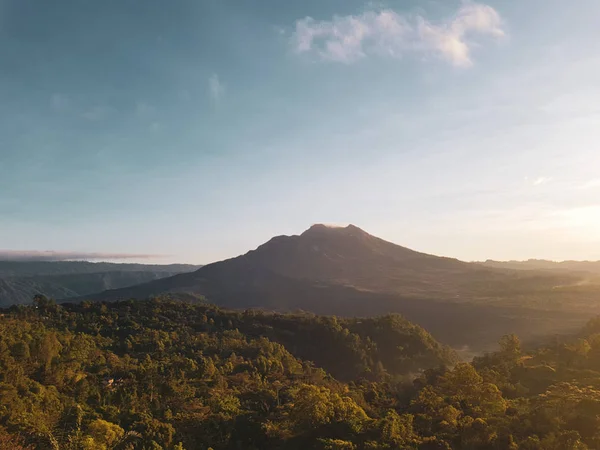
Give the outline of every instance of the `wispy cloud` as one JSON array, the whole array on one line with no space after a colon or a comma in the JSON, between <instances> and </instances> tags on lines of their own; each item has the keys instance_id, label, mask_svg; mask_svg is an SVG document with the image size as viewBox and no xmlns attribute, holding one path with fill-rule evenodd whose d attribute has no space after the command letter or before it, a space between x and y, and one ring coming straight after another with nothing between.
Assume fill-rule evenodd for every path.
<instances>
[{"instance_id":1,"label":"wispy cloud","mask_svg":"<svg viewBox=\"0 0 600 450\"><path fill-rule=\"evenodd\" d=\"M212 101L216 104L220 102L222 98L225 93L225 85L221 81L218 75L215 73L209 77L208 82L208 87L209 95Z\"/></svg>"},{"instance_id":2,"label":"wispy cloud","mask_svg":"<svg viewBox=\"0 0 600 450\"><path fill-rule=\"evenodd\" d=\"M532 183L535 186L539 186L548 183L551 179L552 178L542 176L533 180Z\"/></svg>"},{"instance_id":3,"label":"wispy cloud","mask_svg":"<svg viewBox=\"0 0 600 450\"><path fill-rule=\"evenodd\" d=\"M463 4L453 16L440 22L432 22L421 16L415 15L401 14L389 9L365 12L359 15L335 16L330 21L318 21L310 17L298 20L292 38L294 49L299 53L313 54L322 60L345 63L351 63L367 56L383 56L399 58L406 54L434 55L447 61L454 66L467 67L472 64L471 51L479 43L476 39L485 36L499 38L505 36L501 17L495 9L487 5L469 2Z\"/></svg>"},{"instance_id":4,"label":"wispy cloud","mask_svg":"<svg viewBox=\"0 0 600 450\"><path fill-rule=\"evenodd\" d=\"M117 260L132 260L157 259L163 257L163 255L137 254L117 253L72 252L48 251L30 251L8 250L0 250L0 260L9 261L68 261L79 260L94 261Z\"/></svg>"}]
</instances>

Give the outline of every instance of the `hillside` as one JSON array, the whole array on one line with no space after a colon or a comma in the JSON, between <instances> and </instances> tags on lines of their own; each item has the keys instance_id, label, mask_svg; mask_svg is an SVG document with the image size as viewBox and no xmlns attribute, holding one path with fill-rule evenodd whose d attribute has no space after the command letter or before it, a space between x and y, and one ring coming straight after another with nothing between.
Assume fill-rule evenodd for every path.
<instances>
[{"instance_id":1,"label":"hillside","mask_svg":"<svg viewBox=\"0 0 600 450\"><path fill-rule=\"evenodd\" d=\"M248 439L271 421L278 423L285 412L279 406L290 405L293 397L299 402L304 389L343 394L339 398L351 414L362 410L348 394L348 382L374 383L411 378L426 369L456 363L456 356L422 329L400 317L393 315L366 320L226 311L210 306L160 300L141 302L131 301L108 304L65 304L60 307L40 298L34 306L6 309L0 319L0 377L3 381L0 397L0 421L42 449L52 448L53 439L72 443L81 438L73 427L77 421L92 439L107 439L107 433L93 433L99 418L139 434L138 448L173 448L175 438L189 448L227 448L228 433L220 428L237 416L247 424L231 425L245 431L244 448L266 448L265 435L261 445L249 446ZM289 438L272 436L272 444L282 445ZM26 388L32 395L12 395L20 388ZM67 448L107 448L81 445ZM72 408L75 398L79 408ZM70 428L61 428L66 421Z\"/></svg>"},{"instance_id":2,"label":"hillside","mask_svg":"<svg viewBox=\"0 0 600 450\"><path fill-rule=\"evenodd\" d=\"M479 350L489 348L504 334L518 331L524 338L531 339L550 333L567 332L579 326L600 309L596 301L598 290L595 286L577 287L580 277L568 273L554 274L487 268L449 258L443 258L414 251L377 238L356 227L334 228L317 225L298 236L280 236L241 256L205 266L194 272L181 274L128 288L109 291L80 298L95 300L122 300L132 298L142 299L166 293L186 293L203 296L215 304L233 308L260 308L279 311L301 310L341 316L369 316L391 312L400 313L423 326L438 339L453 346Z\"/></svg>"},{"instance_id":3,"label":"hillside","mask_svg":"<svg viewBox=\"0 0 600 450\"><path fill-rule=\"evenodd\" d=\"M246 289L284 283L295 280L312 285L343 286L369 292L401 294L408 297L447 297L456 298L461 292L468 293L468 289L463 289L463 284L468 281L485 281L506 278L504 271L483 268L476 264L465 263L455 259L438 257L414 251L377 238L352 225L345 228L333 228L322 225L315 225L298 236L278 236L252 251L238 257L205 266L195 272L184 274L125 290L103 293L103 298L115 299L133 297L142 297L169 292L194 292L205 295L218 295L218 291L222 289L242 291Z\"/></svg>"},{"instance_id":4,"label":"hillside","mask_svg":"<svg viewBox=\"0 0 600 450\"><path fill-rule=\"evenodd\" d=\"M0 310L0 448L15 450L106 450L110 449L219 450L392 450L486 450L583 450L599 448L598 413L600 406L600 319L591 320L581 332L526 353L515 335L501 337L499 351L473 359L473 363L457 363L453 352L436 342L425 330L396 315L362 319L344 319L303 314L272 314L254 311L227 311L210 305L182 303L167 299L58 305L39 297L33 305Z\"/></svg>"},{"instance_id":5,"label":"hillside","mask_svg":"<svg viewBox=\"0 0 600 450\"><path fill-rule=\"evenodd\" d=\"M517 261L513 260L509 261L500 261L488 260L478 263L485 267L511 269L518 270L533 270L556 271L579 272L585 272L600 275L600 261L554 261L534 259L530 259L525 261Z\"/></svg>"},{"instance_id":6,"label":"hillside","mask_svg":"<svg viewBox=\"0 0 600 450\"><path fill-rule=\"evenodd\" d=\"M222 290L239 291L280 284L295 280L315 286L343 286L365 292L400 295L404 298L423 298L459 301L470 301L474 299L490 301L503 296L512 297L525 293L552 289L557 286L574 285L581 279L578 275L569 273L551 274L540 272L529 273L501 268L489 268L476 264L422 253L382 240L352 225L344 228L334 228L321 225L314 225L299 236L278 236L244 255L205 266L196 271L135 287L131 289L103 293L101 298L114 299L134 297L138 298L169 292L192 292L204 295L218 295Z\"/></svg>"},{"instance_id":7,"label":"hillside","mask_svg":"<svg viewBox=\"0 0 600 450\"><path fill-rule=\"evenodd\" d=\"M35 295L43 295L53 298L69 299L88 295L111 289L117 289L144 283L173 275L178 272L148 271L135 272L131 271L117 272L86 273L57 275L48 275L17 277L9 277L0 279L0 306L9 306L13 304L21 304L30 303Z\"/></svg>"},{"instance_id":8,"label":"hillside","mask_svg":"<svg viewBox=\"0 0 600 450\"><path fill-rule=\"evenodd\" d=\"M42 262L30 261L24 262L0 261L0 306L6 306L31 302L33 296L39 294L54 298L60 298L64 299L88 295L110 289L116 289L131 286L174 275L186 271L196 270L198 266L182 265L159 265L92 263L83 261L55 262Z\"/></svg>"},{"instance_id":9,"label":"hillside","mask_svg":"<svg viewBox=\"0 0 600 450\"><path fill-rule=\"evenodd\" d=\"M94 262L84 261L16 261L0 260L0 278L48 275L62 275L85 274L112 272L151 272L172 274L192 271L201 267L187 264L172 264L166 265L123 263Z\"/></svg>"},{"instance_id":10,"label":"hillside","mask_svg":"<svg viewBox=\"0 0 600 450\"><path fill-rule=\"evenodd\" d=\"M343 228L314 225L299 236L279 236L243 256L247 263L287 277L348 286L376 292L400 292L408 294L454 292L457 280L466 275L487 276L489 271L480 267L449 258L444 258L417 252L383 240L369 234L353 225Z\"/></svg>"}]
</instances>

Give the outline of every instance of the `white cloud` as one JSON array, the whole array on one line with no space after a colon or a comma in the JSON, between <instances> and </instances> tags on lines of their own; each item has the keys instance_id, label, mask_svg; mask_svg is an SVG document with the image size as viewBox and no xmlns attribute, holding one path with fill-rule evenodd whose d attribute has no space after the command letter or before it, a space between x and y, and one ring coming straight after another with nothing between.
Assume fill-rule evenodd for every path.
<instances>
[{"instance_id":1,"label":"white cloud","mask_svg":"<svg viewBox=\"0 0 600 450\"><path fill-rule=\"evenodd\" d=\"M537 178L531 183L535 186L537 186L548 183L551 179L552 178L542 176Z\"/></svg>"},{"instance_id":2,"label":"white cloud","mask_svg":"<svg viewBox=\"0 0 600 450\"><path fill-rule=\"evenodd\" d=\"M443 59L455 66L465 67L472 64L471 51L478 44L475 37L488 36L494 38L499 38L505 35L502 25L502 19L495 9L487 5L469 2L462 5L454 16L440 22L431 22L421 16L403 15L389 9L370 11L354 16L335 16L329 21L318 21L310 17L298 20L292 38L293 46L298 53L311 53L323 60L345 63L351 63L366 56L374 55L398 58L405 54L413 53L426 55L431 54Z\"/></svg>"},{"instance_id":3,"label":"white cloud","mask_svg":"<svg viewBox=\"0 0 600 450\"><path fill-rule=\"evenodd\" d=\"M220 80L219 76L215 73L209 77L208 82L208 88L210 97L214 103L219 103L223 96L225 92L225 86Z\"/></svg>"}]
</instances>

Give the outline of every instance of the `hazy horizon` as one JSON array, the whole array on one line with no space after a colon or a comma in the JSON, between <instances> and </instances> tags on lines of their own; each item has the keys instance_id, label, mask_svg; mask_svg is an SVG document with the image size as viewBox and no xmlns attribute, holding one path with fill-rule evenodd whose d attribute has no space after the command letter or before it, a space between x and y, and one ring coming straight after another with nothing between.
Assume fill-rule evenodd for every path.
<instances>
[{"instance_id":1,"label":"hazy horizon","mask_svg":"<svg viewBox=\"0 0 600 450\"><path fill-rule=\"evenodd\" d=\"M204 264L245 253L276 235L300 233L314 223L353 224L378 237L418 251L467 261L500 260L600 260L600 126L600 29L597 25L600 2L583 0L575 5L558 1L382 1L337 0L291 4L276 2L223 2L157 1L0 0L0 250L113 255L118 261Z\"/></svg>"}]
</instances>

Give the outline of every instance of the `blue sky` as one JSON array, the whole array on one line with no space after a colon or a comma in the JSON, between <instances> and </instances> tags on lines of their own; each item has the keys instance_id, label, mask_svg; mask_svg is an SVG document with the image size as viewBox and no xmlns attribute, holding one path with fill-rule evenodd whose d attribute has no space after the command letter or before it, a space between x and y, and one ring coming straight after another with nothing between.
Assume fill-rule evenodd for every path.
<instances>
[{"instance_id":1,"label":"blue sky","mask_svg":"<svg viewBox=\"0 0 600 450\"><path fill-rule=\"evenodd\" d=\"M313 223L355 224L381 237L418 250L465 259L600 259L600 51L600 4L597 0L561 1L384 1L326 0L301 2L197 0L0 0L0 249L151 255L150 261L205 263L246 252L276 234L298 234Z\"/></svg>"}]
</instances>

